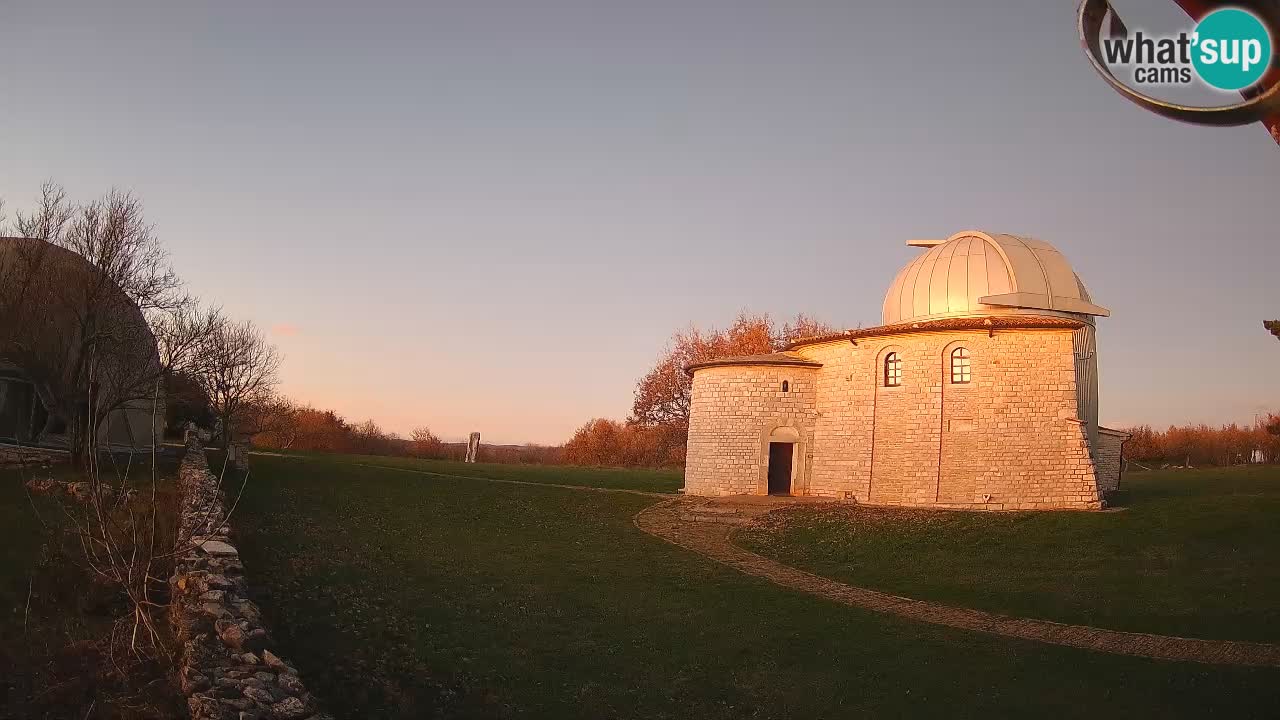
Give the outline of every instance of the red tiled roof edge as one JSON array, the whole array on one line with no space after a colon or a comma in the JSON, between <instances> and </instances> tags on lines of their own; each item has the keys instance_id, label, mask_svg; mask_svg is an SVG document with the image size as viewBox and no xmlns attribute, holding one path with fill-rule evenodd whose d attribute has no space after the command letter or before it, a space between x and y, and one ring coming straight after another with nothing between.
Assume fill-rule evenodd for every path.
<instances>
[{"instance_id":1,"label":"red tiled roof edge","mask_svg":"<svg viewBox=\"0 0 1280 720\"><path fill-rule=\"evenodd\" d=\"M1028 315L1024 316L1003 316L946 318L863 328L798 339L788 344L784 350L791 350L802 346L834 341L907 334L919 332L929 332L962 330L1027 329L1076 329L1086 325L1083 321L1062 317Z\"/></svg>"},{"instance_id":2,"label":"red tiled roof edge","mask_svg":"<svg viewBox=\"0 0 1280 720\"><path fill-rule=\"evenodd\" d=\"M822 363L809 359L780 352L774 353L744 356L734 356L721 358L690 364L684 368L684 372L691 376L697 370L709 367L730 366L786 366L816 368L821 367Z\"/></svg>"}]
</instances>

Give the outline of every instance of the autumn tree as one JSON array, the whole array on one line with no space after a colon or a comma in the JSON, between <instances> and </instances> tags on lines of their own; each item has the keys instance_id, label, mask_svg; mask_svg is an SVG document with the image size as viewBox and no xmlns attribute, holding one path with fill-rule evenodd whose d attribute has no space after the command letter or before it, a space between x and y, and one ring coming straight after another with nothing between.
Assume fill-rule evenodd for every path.
<instances>
[{"instance_id":1,"label":"autumn tree","mask_svg":"<svg viewBox=\"0 0 1280 720\"><path fill-rule=\"evenodd\" d=\"M260 435L269 434L279 437L286 446L291 445L296 439L296 424L295 417L299 409L293 401L282 395L273 391L248 403L238 417L235 429L236 437L252 443Z\"/></svg>"},{"instance_id":2,"label":"autumn tree","mask_svg":"<svg viewBox=\"0 0 1280 720\"><path fill-rule=\"evenodd\" d=\"M278 449L295 449L334 452L350 452L353 446L351 428L343 417L330 410L320 410L309 406L295 407L289 418L289 425L259 434L253 438L254 445Z\"/></svg>"},{"instance_id":3,"label":"autumn tree","mask_svg":"<svg viewBox=\"0 0 1280 720\"><path fill-rule=\"evenodd\" d=\"M675 333L655 366L638 383L629 422L640 426L676 428L678 441L682 445L687 432L690 408L692 380L684 370L690 365L723 357L769 353L781 350L794 340L831 332L832 328L803 314L779 327L767 314L759 315L741 313L731 326L723 330L713 329L706 331L693 327Z\"/></svg>"},{"instance_id":4,"label":"autumn tree","mask_svg":"<svg viewBox=\"0 0 1280 720\"><path fill-rule=\"evenodd\" d=\"M1278 339L1280 339L1280 320L1263 321L1264 327Z\"/></svg>"},{"instance_id":5,"label":"autumn tree","mask_svg":"<svg viewBox=\"0 0 1280 720\"><path fill-rule=\"evenodd\" d=\"M1124 460L1133 461L1152 461L1161 457L1162 449L1160 445L1161 436L1153 430L1150 424L1128 428L1129 438L1124 442L1122 447Z\"/></svg>"},{"instance_id":6,"label":"autumn tree","mask_svg":"<svg viewBox=\"0 0 1280 720\"><path fill-rule=\"evenodd\" d=\"M430 458L438 458L442 453L443 445L439 438L426 426L421 426L414 429L411 434L410 445L410 451L415 457Z\"/></svg>"},{"instance_id":7,"label":"autumn tree","mask_svg":"<svg viewBox=\"0 0 1280 720\"><path fill-rule=\"evenodd\" d=\"M1130 436L1122 446L1125 460L1147 463L1171 463L1179 465L1231 465L1250 462L1280 463L1280 415L1271 413L1264 417L1257 418L1252 426L1243 426L1233 423L1214 428L1205 424L1172 426L1162 431L1156 431L1145 425L1125 429Z\"/></svg>"},{"instance_id":8,"label":"autumn tree","mask_svg":"<svg viewBox=\"0 0 1280 720\"><path fill-rule=\"evenodd\" d=\"M368 419L351 427L351 433L354 452L361 454L378 455L403 454L404 441L394 433L386 431L372 419Z\"/></svg>"},{"instance_id":9,"label":"autumn tree","mask_svg":"<svg viewBox=\"0 0 1280 720\"><path fill-rule=\"evenodd\" d=\"M624 424L614 420L597 418L590 420L577 430L564 447L564 459L568 464L590 466L628 466L627 428Z\"/></svg>"}]
</instances>

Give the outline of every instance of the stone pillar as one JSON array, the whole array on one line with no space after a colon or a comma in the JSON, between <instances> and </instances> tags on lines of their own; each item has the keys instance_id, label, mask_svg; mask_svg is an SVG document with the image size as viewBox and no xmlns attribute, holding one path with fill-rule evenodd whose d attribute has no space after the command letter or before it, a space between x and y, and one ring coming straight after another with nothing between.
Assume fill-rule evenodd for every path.
<instances>
[{"instance_id":1,"label":"stone pillar","mask_svg":"<svg viewBox=\"0 0 1280 720\"><path fill-rule=\"evenodd\" d=\"M233 441L228 444L227 453L227 458L230 465L236 470L240 472L247 472L249 468L248 447L247 443L240 441Z\"/></svg>"},{"instance_id":2,"label":"stone pillar","mask_svg":"<svg viewBox=\"0 0 1280 720\"><path fill-rule=\"evenodd\" d=\"M478 448L480 441L480 432L471 432L469 439L465 458L465 462L470 463L475 463L477 458Z\"/></svg>"}]
</instances>

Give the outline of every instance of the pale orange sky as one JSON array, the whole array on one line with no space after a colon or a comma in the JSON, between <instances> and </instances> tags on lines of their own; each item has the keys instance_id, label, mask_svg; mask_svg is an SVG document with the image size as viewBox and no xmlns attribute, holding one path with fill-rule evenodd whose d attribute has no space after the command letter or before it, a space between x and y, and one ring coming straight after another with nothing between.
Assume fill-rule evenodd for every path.
<instances>
[{"instance_id":1,"label":"pale orange sky","mask_svg":"<svg viewBox=\"0 0 1280 720\"><path fill-rule=\"evenodd\" d=\"M1280 404L1280 346L1259 324L1280 314L1274 196L1280 181L1280 153L1259 127L1206 130L1165 121L1125 103L1092 73L1075 37L1072 3L951 3L927 10L913 4L745 3L716 0L619 4L479 1L457 4L123 3L21 3L7 7L0 37L7 59L0 76L0 196L21 208L50 176L83 199L117 185L136 191L192 290L267 329L286 356L283 389L293 397L404 433L423 423L449 439L477 430L492 442L560 442L591 416L625 417L635 384L674 330L688 323L724 325L742 308L786 316L802 311L841 326L877 325L883 291L914 253L903 241L976 228L1038 236L1062 248L1111 317L1100 322L1101 418L1106 424L1245 421Z\"/></svg>"}]
</instances>

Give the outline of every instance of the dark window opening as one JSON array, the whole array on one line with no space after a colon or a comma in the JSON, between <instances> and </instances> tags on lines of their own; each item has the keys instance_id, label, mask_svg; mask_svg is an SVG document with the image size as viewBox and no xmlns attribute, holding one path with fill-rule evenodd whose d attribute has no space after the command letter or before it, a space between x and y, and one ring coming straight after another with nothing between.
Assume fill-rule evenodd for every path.
<instances>
[{"instance_id":1,"label":"dark window opening","mask_svg":"<svg viewBox=\"0 0 1280 720\"><path fill-rule=\"evenodd\" d=\"M781 391L785 393L789 391L789 381L785 380L783 382L782 380Z\"/></svg>"}]
</instances>

